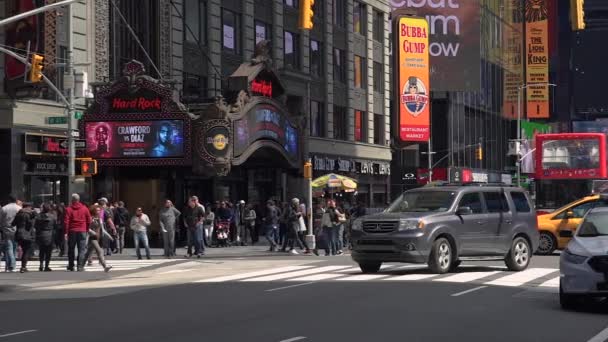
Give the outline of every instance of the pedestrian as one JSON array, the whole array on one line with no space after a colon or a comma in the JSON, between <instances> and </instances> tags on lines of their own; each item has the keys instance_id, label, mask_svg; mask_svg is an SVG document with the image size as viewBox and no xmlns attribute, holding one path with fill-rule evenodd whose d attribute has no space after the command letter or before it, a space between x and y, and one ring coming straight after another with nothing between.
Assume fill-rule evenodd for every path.
<instances>
[{"instance_id":1,"label":"pedestrian","mask_svg":"<svg viewBox=\"0 0 608 342\"><path fill-rule=\"evenodd\" d=\"M281 205L280 210L281 214L280 219L279 233L279 237L278 241L279 245L285 245L288 233L288 230L287 215L289 211L289 207L287 203L283 202Z\"/></svg>"},{"instance_id":2,"label":"pedestrian","mask_svg":"<svg viewBox=\"0 0 608 342\"><path fill-rule=\"evenodd\" d=\"M67 241L65 239L65 227L64 223L65 213L65 206L64 202L54 206L54 212L56 220L56 228L54 232L54 242L56 247L59 251L58 256L62 258L65 254Z\"/></svg>"},{"instance_id":3,"label":"pedestrian","mask_svg":"<svg viewBox=\"0 0 608 342\"><path fill-rule=\"evenodd\" d=\"M253 239L257 215L252 205L248 203L243 211L241 238L241 243L243 246L247 246L247 241L250 240L252 245L255 243Z\"/></svg>"},{"instance_id":4,"label":"pedestrian","mask_svg":"<svg viewBox=\"0 0 608 342\"><path fill-rule=\"evenodd\" d=\"M86 255L83 259L83 264L78 268L84 270L84 260L88 260L91 255L94 251L96 253L100 264L104 269L105 272L108 272L113 267L108 265L105 260L103 251L99 243L100 239L105 235L110 234L104 231L104 219L102 218L103 208L98 205L93 205L90 209L90 213L92 217L92 220L88 228L87 235L88 233L88 243Z\"/></svg>"},{"instance_id":5,"label":"pedestrian","mask_svg":"<svg viewBox=\"0 0 608 342\"><path fill-rule=\"evenodd\" d=\"M318 201L315 205L313 212L313 228L314 234L316 238L315 249L314 247L313 253L318 256L319 255L318 251L320 246L319 247L321 241L326 245L329 243L326 240L323 231L322 221L325 213L325 209L322 203Z\"/></svg>"},{"instance_id":6,"label":"pedestrian","mask_svg":"<svg viewBox=\"0 0 608 342\"><path fill-rule=\"evenodd\" d=\"M337 255L341 255L345 253L343 253L343 249L346 245L344 238L345 234L345 224L347 220L346 215L344 209L340 206L336 206L335 211L336 209L336 219L337 221L334 230L336 230L335 234L336 234L335 238L337 242Z\"/></svg>"},{"instance_id":7,"label":"pedestrian","mask_svg":"<svg viewBox=\"0 0 608 342\"><path fill-rule=\"evenodd\" d=\"M247 208L246 205L246 201L240 200L237 204L234 210L234 221L236 230L235 233L235 243L242 246L247 242L242 239L246 234L245 230L246 225L245 218Z\"/></svg>"},{"instance_id":8,"label":"pedestrian","mask_svg":"<svg viewBox=\"0 0 608 342\"><path fill-rule=\"evenodd\" d=\"M103 197L97 200L98 204L101 208L101 218L103 222L103 227L110 235L103 234L98 242L104 247L106 256L111 256L112 252L112 245L117 235L115 225L113 221L114 217L114 213L108 204L109 202L107 198Z\"/></svg>"},{"instance_id":9,"label":"pedestrian","mask_svg":"<svg viewBox=\"0 0 608 342\"><path fill-rule=\"evenodd\" d=\"M149 244L147 233L147 229L151 224L149 217L144 213L142 207L137 207L135 216L131 218L130 227L133 232L134 246L138 260L142 259L140 248L140 244L143 244L146 253L146 257L149 261L151 258Z\"/></svg>"},{"instance_id":10,"label":"pedestrian","mask_svg":"<svg viewBox=\"0 0 608 342\"><path fill-rule=\"evenodd\" d=\"M16 266L17 244L15 239L17 227L14 223L14 219L16 215L22 208L22 202L14 196L10 195L9 197L10 203L1 208L3 219L0 223L0 227L4 243L5 271L14 273Z\"/></svg>"},{"instance_id":11,"label":"pedestrian","mask_svg":"<svg viewBox=\"0 0 608 342\"><path fill-rule=\"evenodd\" d=\"M36 214L31 203L24 203L22 208L16 215L13 223L16 227L16 240L22 251L20 273L24 273L28 271L27 266L30 257L33 252L35 239L35 234L34 221Z\"/></svg>"},{"instance_id":12,"label":"pedestrian","mask_svg":"<svg viewBox=\"0 0 608 342\"><path fill-rule=\"evenodd\" d=\"M309 254L312 252L311 251L306 240L307 230L307 224L306 219L308 215L307 214L306 206L305 201L304 201L300 203L299 208L298 208L301 215L300 225L298 233L298 238L301 242L305 249L305 254Z\"/></svg>"},{"instance_id":13,"label":"pedestrian","mask_svg":"<svg viewBox=\"0 0 608 342\"><path fill-rule=\"evenodd\" d=\"M323 214L322 221L322 225L323 233L326 243L325 256L336 255L338 251L337 238L337 230L336 228L337 218L335 206L335 202L330 198L327 202L325 213Z\"/></svg>"},{"instance_id":14,"label":"pedestrian","mask_svg":"<svg viewBox=\"0 0 608 342\"><path fill-rule=\"evenodd\" d=\"M299 199L293 198L290 205L287 210L288 211L286 217L288 230L286 239L282 250L285 251L288 246L290 254L298 254L294 247L296 243L300 249L305 249L301 242L298 236L299 231L301 226L300 220L302 219L302 215L299 208Z\"/></svg>"},{"instance_id":15,"label":"pedestrian","mask_svg":"<svg viewBox=\"0 0 608 342\"><path fill-rule=\"evenodd\" d=\"M279 228L280 212L275 205L274 201L268 200L266 208L266 214L264 219L265 229L266 227L265 234L266 238L270 245L269 251L273 252L277 249L279 233L278 232Z\"/></svg>"},{"instance_id":16,"label":"pedestrian","mask_svg":"<svg viewBox=\"0 0 608 342\"><path fill-rule=\"evenodd\" d=\"M68 271L74 271L75 261L79 271L83 271L82 265L84 265L84 256L85 252L88 228L92 220L90 210L80 202L80 196L74 192L71 197L72 204L66 209L66 214L64 219L65 233L65 238L68 242ZM74 248L78 249L77 260L75 260Z\"/></svg>"},{"instance_id":17,"label":"pedestrian","mask_svg":"<svg viewBox=\"0 0 608 342\"><path fill-rule=\"evenodd\" d=\"M204 242L204 237L203 220L200 220L197 224L196 230L196 234L195 235L199 242L199 246L201 247L201 251L203 255L205 247ZM205 208L200 202L199 198L196 196L192 196L192 197L195 201L196 205L201 209L204 214L205 212Z\"/></svg>"},{"instance_id":18,"label":"pedestrian","mask_svg":"<svg viewBox=\"0 0 608 342\"><path fill-rule=\"evenodd\" d=\"M123 201L119 201L117 207L114 212L114 222L116 227L117 233L116 244L118 253L122 255L125 245L125 235L126 229L129 224L130 220L130 216L128 211Z\"/></svg>"},{"instance_id":19,"label":"pedestrian","mask_svg":"<svg viewBox=\"0 0 608 342\"><path fill-rule=\"evenodd\" d=\"M36 239L36 243L39 249L39 263L40 261L39 271L49 272L53 270L49 266L51 259L53 248L54 233L57 229L57 217L52 213L50 204L42 204L41 213L34 219L34 224Z\"/></svg>"},{"instance_id":20,"label":"pedestrian","mask_svg":"<svg viewBox=\"0 0 608 342\"><path fill-rule=\"evenodd\" d=\"M188 205L185 209L183 215L183 220L184 226L187 230L188 238L188 244L187 257L191 257L194 255L199 258L201 257L202 251L200 244L201 241L197 238L198 233L197 231L199 228L201 223L205 216L203 209L197 205L196 200L193 196L189 200ZM194 247L194 254L193 253L192 248Z\"/></svg>"},{"instance_id":21,"label":"pedestrian","mask_svg":"<svg viewBox=\"0 0 608 342\"><path fill-rule=\"evenodd\" d=\"M181 214L181 212L175 208L171 200L167 199L165 202L164 207L160 210L159 215L159 220L161 229L163 236L164 256L168 258L176 255L174 254L175 248L175 241L176 225Z\"/></svg>"},{"instance_id":22,"label":"pedestrian","mask_svg":"<svg viewBox=\"0 0 608 342\"><path fill-rule=\"evenodd\" d=\"M208 205L207 211L204 218L204 225L203 225L205 241L204 241L207 247L211 247L213 244L213 236L215 220L215 214Z\"/></svg>"}]
</instances>

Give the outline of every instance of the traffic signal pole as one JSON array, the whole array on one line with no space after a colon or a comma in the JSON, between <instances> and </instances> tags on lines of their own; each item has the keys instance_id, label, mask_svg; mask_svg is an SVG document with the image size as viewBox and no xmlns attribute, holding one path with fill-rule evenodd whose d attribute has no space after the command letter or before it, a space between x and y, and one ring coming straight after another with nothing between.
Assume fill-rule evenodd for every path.
<instances>
[{"instance_id":1,"label":"traffic signal pole","mask_svg":"<svg viewBox=\"0 0 608 342\"><path fill-rule=\"evenodd\" d=\"M67 136L68 142L68 185L67 183L68 196L72 195L74 187L75 175L75 154L73 121L74 119L74 90L75 84L73 54L74 47L72 33L73 35L73 13L72 4L68 4L67 17L68 30L67 39L68 43L67 54L67 63L64 78L64 84L67 85L67 114L68 132Z\"/></svg>"}]
</instances>

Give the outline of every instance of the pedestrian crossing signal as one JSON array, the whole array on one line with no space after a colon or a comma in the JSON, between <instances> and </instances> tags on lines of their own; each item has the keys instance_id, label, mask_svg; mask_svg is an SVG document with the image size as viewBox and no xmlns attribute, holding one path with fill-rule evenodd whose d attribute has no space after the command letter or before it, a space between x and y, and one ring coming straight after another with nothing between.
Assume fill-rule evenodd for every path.
<instances>
[{"instance_id":1,"label":"pedestrian crossing signal","mask_svg":"<svg viewBox=\"0 0 608 342\"><path fill-rule=\"evenodd\" d=\"M33 83L38 83L42 81L43 77L42 71L44 67L43 63L44 61L44 56L36 54L33 54L31 60L31 65L29 75L29 81Z\"/></svg>"},{"instance_id":2,"label":"pedestrian crossing signal","mask_svg":"<svg viewBox=\"0 0 608 342\"><path fill-rule=\"evenodd\" d=\"M97 161L95 160L79 160L80 170L79 174L82 176L92 176L97 174Z\"/></svg>"}]
</instances>

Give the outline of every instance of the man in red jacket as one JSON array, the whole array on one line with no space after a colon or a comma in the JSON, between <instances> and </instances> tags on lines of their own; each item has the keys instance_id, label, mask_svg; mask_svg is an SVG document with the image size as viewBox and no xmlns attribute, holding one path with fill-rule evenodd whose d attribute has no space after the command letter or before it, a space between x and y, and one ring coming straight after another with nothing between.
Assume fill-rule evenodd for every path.
<instances>
[{"instance_id":1,"label":"man in red jacket","mask_svg":"<svg viewBox=\"0 0 608 342\"><path fill-rule=\"evenodd\" d=\"M65 234L68 241L68 271L74 271L75 257L74 252L74 248L77 247L78 251L77 263L78 271L83 271L84 259L88 227L92 220L90 212L88 208L80 202L80 196L74 193L71 197L72 204L66 210L64 222L65 226Z\"/></svg>"}]
</instances>

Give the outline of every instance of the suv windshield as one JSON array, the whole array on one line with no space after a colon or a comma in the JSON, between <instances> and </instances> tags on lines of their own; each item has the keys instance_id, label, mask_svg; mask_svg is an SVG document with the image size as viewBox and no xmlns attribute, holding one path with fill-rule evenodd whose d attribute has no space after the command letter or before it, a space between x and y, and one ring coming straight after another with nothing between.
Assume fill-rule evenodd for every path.
<instances>
[{"instance_id":1,"label":"suv windshield","mask_svg":"<svg viewBox=\"0 0 608 342\"><path fill-rule=\"evenodd\" d=\"M577 234L578 237L587 237L608 236L608 212L604 212L600 213L591 213L586 217L584 221L579 228Z\"/></svg>"},{"instance_id":2,"label":"suv windshield","mask_svg":"<svg viewBox=\"0 0 608 342\"><path fill-rule=\"evenodd\" d=\"M390 207L384 211L388 213L411 212L443 212L449 210L452 205L456 194L451 191L410 191L404 193L391 204Z\"/></svg>"}]
</instances>

